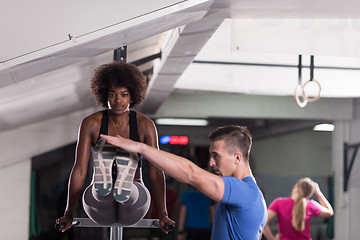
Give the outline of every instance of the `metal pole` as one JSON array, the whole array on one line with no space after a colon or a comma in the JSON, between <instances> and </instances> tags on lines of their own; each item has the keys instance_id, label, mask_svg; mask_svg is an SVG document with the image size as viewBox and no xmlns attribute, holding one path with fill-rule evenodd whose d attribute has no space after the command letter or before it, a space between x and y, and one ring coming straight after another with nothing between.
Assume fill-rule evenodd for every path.
<instances>
[{"instance_id":1,"label":"metal pole","mask_svg":"<svg viewBox=\"0 0 360 240\"><path fill-rule=\"evenodd\" d=\"M123 227L110 227L110 240L122 240L123 236Z\"/></svg>"}]
</instances>

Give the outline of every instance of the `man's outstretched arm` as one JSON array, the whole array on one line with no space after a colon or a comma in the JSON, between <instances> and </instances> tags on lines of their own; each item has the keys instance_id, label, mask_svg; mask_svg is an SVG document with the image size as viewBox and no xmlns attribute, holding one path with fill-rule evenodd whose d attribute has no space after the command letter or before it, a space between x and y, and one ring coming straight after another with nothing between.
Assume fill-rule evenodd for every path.
<instances>
[{"instance_id":1,"label":"man's outstretched arm","mask_svg":"<svg viewBox=\"0 0 360 240\"><path fill-rule=\"evenodd\" d=\"M129 139L125 139L119 136L116 137L105 135L100 136L109 143L118 147L128 152L137 153L142 155L160 169L161 169L169 175L181 182L189 184L193 186L215 201L221 201L224 193L224 183L222 178L216 175L202 169L188 159L163 151L139 142L136 142Z\"/></svg>"}]
</instances>

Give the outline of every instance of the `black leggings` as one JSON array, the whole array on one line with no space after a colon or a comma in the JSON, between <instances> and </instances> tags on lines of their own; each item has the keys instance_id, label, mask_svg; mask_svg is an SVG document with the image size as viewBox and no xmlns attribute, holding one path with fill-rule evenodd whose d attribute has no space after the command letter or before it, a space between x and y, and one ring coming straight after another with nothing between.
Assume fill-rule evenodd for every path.
<instances>
[{"instance_id":1,"label":"black leggings","mask_svg":"<svg viewBox=\"0 0 360 240\"><path fill-rule=\"evenodd\" d=\"M93 221L102 225L108 225L116 223L119 223L123 225L130 225L134 224L139 221L145 216L149 209L151 200L150 194L147 188L141 183L133 182L131 194L129 200L123 203L116 202L113 196L112 192L106 196L99 196L96 191L92 184L88 186L84 192L82 201L84 209L89 218L93 220Z\"/></svg>"}]
</instances>

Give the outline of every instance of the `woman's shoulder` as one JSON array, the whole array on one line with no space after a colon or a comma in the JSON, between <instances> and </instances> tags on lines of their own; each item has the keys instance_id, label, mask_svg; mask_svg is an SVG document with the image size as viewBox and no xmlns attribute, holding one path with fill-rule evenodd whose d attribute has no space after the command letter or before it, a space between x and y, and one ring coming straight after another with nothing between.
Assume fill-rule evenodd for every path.
<instances>
[{"instance_id":1,"label":"woman's shoulder","mask_svg":"<svg viewBox=\"0 0 360 240\"><path fill-rule=\"evenodd\" d=\"M147 120L152 121L149 117L139 112L137 112L133 110L131 111L135 112L138 120Z\"/></svg>"},{"instance_id":2,"label":"woman's shoulder","mask_svg":"<svg viewBox=\"0 0 360 240\"><path fill-rule=\"evenodd\" d=\"M107 111L105 110L101 110L103 111L98 111L86 116L84 119L90 119L95 120L95 119L99 120L100 118L100 121L103 115L104 111Z\"/></svg>"},{"instance_id":3,"label":"woman's shoulder","mask_svg":"<svg viewBox=\"0 0 360 240\"><path fill-rule=\"evenodd\" d=\"M83 118L82 123L82 125L86 125L87 126L92 125L96 125L101 123L101 120L103 115L103 111L99 111L94 113L93 113Z\"/></svg>"},{"instance_id":4,"label":"woman's shoulder","mask_svg":"<svg viewBox=\"0 0 360 240\"><path fill-rule=\"evenodd\" d=\"M320 204L316 201L312 199L307 199L306 201L308 206L311 207L316 206L314 207L318 207Z\"/></svg>"},{"instance_id":5,"label":"woman's shoulder","mask_svg":"<svg viewBox=\"0 0 360 240\"><path fill-rule=\"evenodd\" d=\"M137 123L138 131L140 138L143 141L149 145L153 146L157 146L157 130L155 125L153 121L148 117L143 114L139 113L137 113Z\"/></svg>"},{"instance_id":6,"label":"woman's shoulder","mask_svg":"<svg viewBox=\"0 0 360 240\"><path fill-rule=\"evenodd\" d=\"M291 198L285 197L281 197L277 198L270 204L269 209L272 210L276 210L280 207L283 207L290 206L293 201Z\"/></svg>"},{"instance_id":7,"label":"woman's shoulder","mask_svg":"<svg viewBox=\"0 0 360 240\"><path fill-rule=\"evenodd\" d=\"M143 114L142 113L136 112L137 120L139 127L144 126L144 127L148 127L152 125L154 126L154 123L150 118Z\"/></svg>"},{"instance_id":8,"label":"woman's shoulder","mask_svg":"<svg viewBox=\"0 0 360 240\"><path fill-rule=\"evenodd\" d=\"M312 199L307 199L307 203L306 208L307 213L315 216L319 215L322 211L322 207L321 207L320 203L319 203Z\"/></svg>"},{"instance_id":9,"label":"woman's shoulder","mask_svg":"<svg viewBox=\"0 0 360 240\"><path fill-rule=\"evenodd\" d=\"M287 202L292 202L293 200L289 197L278 197L280 198L276 198L274 201L275 203L275 201L284 203Z\"/></svg>"}]
</instances>

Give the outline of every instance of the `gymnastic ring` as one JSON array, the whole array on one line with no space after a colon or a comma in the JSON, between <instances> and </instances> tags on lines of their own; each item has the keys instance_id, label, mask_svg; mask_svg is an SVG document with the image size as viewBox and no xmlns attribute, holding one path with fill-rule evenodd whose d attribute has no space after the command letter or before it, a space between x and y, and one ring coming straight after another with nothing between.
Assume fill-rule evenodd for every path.
<instances>
[{"instance_id":1,"label":"gymnastic ring","mask_svg":"<svg viewBox=\"0 0 360 240\"><path fill-rule=\"evenodd\" d=\"M310 80L304 83L302 87L303 94L303 98L307 100L309 102L313 102L317 101L320 97L321 87L320 83L317 80L313 79L311 80ZM319 89L318 93L316 97L310 98L306 95L304 87L310 82L314 82L318 85Z\"/></svg>"},{"instance_id":2,"label":"gymnastic ring","mask_svg":"<svg viewBox=\"0 0 360 240\"><path fill-rule=\"evenodd\" d=\"M295 89L294 96L295 101L298 105L299 106L302 108L306 106L308 102L308 101L305 97L304 99L304 94L306 97L306 93L304 93L303 88L302 86L298 84ZM302 93L303 101L300 100L300 94L297 94L299 88L301 89Z\"/></svg>"}]
</instances>

